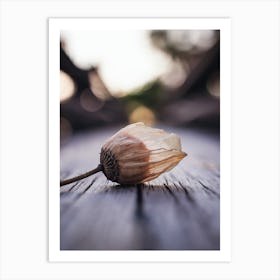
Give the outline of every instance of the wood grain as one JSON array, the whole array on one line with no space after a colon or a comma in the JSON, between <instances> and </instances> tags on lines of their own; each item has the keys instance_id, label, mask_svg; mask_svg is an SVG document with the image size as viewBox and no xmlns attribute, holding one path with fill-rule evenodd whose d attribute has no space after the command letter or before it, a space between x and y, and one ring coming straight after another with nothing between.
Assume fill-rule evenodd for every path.
<instances>
[{"instance_id":1,"label":"wood grain","mask_svg":"<svg viewBox=\"0 0 280 280\"><path fill-rule=\"evenodd\" d=\"M195 129L178 129L166 127L161 127L167 131L176 133L181 137L183 150L189 154L179 165L169 172L148 183L138 185L122 186L111 182L101 173L75 183L61 187L60 196L60 244L61 250L220 250L220 177L219 154L219 133ZM61 147L61 179L78 175L98 165L100 149L105 140L120 128L118 127L77 134L67 143Z\"/></svg>"}]
</instances>

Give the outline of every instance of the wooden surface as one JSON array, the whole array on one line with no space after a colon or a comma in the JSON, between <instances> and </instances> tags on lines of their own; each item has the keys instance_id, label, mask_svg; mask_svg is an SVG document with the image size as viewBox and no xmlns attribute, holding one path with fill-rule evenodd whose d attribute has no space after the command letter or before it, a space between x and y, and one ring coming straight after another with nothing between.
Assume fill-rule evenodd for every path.
<instances>
[{"instance_id":1,"label":"wooden surface","mask_svg":"<svg viewBox=\"0 0 280 280\"><path fill-rule=\"evenodd\" d=\"M169 132L173 132L181 136L183 150L190 155L180 162L173 170L148 183L139 185L123 186L108 181L103 174L99 173L81 181L65 186L61 188L60 207L60 242L61 250L220 250L220 209L219 146L219 134L196 129L178 129L166 127L161 127ZM120 128L118 126L113 128L78 134L61 147L61 179L73 177L98 166L100 149L105 140Z\"/></svg>"}]
</instances>

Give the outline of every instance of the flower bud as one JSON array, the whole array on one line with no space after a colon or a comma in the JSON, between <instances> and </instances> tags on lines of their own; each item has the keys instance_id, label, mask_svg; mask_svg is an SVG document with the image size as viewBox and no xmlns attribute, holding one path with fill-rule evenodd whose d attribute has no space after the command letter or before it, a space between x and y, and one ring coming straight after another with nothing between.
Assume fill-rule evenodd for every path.
<instances>
[{"instance_id":1,"label":"flower bud","mask_svg":"<svg viewBox=\"0 0 280 280\"><path fill-rule=\"evenodd\" d=\"M115 182L122 184L132 184L145 182L156 178L163 173L170 170L176 166L187 154L181 151L181 145L179 137L172 133L170 134L165 132L164 130L148 127L141 123L135 123L125 127L109 138L102 148L100 156L100 162L103 167L103 171L107 178Z\"/></svg>"}]
</instances>

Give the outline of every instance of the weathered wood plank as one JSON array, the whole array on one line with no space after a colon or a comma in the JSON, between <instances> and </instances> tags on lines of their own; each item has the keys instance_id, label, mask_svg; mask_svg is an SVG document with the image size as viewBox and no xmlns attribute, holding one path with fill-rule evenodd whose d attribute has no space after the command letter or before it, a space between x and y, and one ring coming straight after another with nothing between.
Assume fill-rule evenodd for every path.
<instances>
[{"instance_id":1,"label":"weathered wood plank","mask_svg":"<svg viewBox=\"0 0 280 280\"><path fill-rule=\"evenodd\" d=\"M171 171L148 183L139 185L123 186L108 181L104 175L100 173L81 181L61 187L61 221L61 250L219 250L220 244L220 201L219 158L219 135L213 133L191 129L182 130L163 127L168 131L174 132L181 136L183 150L190 155ZM86 133L77 135L68 143L61 148L61 178L75 176L96 167L99 162L99 155L100 149L105 139L113 134L118 128Z\"/></svg>"}]
</instances>

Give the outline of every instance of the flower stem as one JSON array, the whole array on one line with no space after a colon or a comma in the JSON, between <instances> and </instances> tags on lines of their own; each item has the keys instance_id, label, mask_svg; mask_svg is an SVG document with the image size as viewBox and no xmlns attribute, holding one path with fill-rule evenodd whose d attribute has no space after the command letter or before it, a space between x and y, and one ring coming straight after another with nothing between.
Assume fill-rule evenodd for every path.
<instances>
[{"instance_id":1,"label":"flower stem","mask_svg":"<svg viewBox=\"0 0 280 280\"><path fill-rule=\"evenodd\" d=\"M103 167L100 163L96 168L85 173L75 177L68 179L60 181L60 187L77 181L88 177L92 175L101 171L103 171Z\"/></svg>"}]
</instances>

